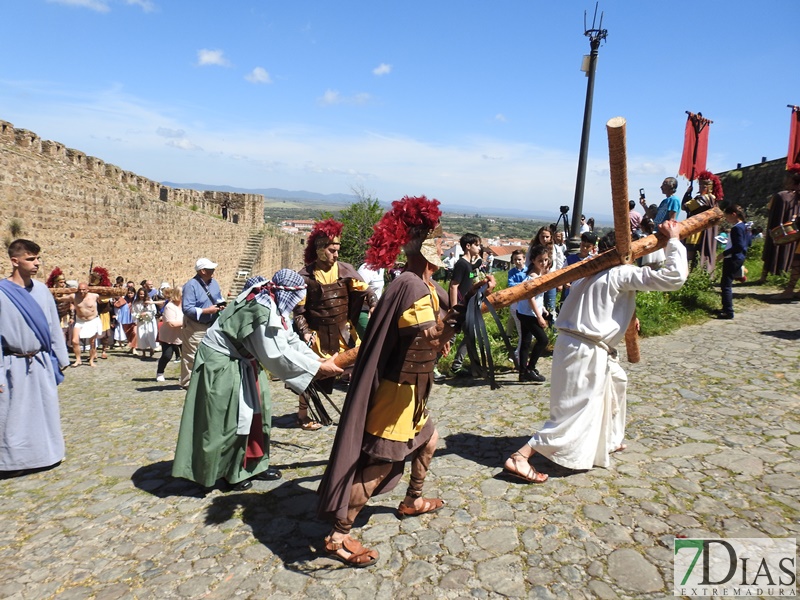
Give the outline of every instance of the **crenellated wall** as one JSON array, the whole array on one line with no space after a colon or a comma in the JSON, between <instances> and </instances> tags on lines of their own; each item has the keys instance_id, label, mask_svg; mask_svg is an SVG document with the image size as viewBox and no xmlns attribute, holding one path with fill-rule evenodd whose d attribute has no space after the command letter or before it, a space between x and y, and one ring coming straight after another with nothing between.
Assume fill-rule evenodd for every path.
<instances>
[{"instance_id":1,"label":"crenellated wall","mask_svg":"<svg viewBox=\"0 0 800 600\"><path fill-rule=\"evenodd\" d=\"M218 263L217 277L224 291L230 287L250 232L263 229L264 200L261 195L170 188L57 142L44 140L31 131L15 128L8 122L0 121L0 237L5 244L15 237L30 238L41 246L44 265L37 277L45 279L54 266L59 266L69 279L84 279L91 263L107 268L112 276L121 275L138 283L143 279L181 284L194 275L193 265L198 257L205 256ZM269 230L262 245L258 266L267 275L282 267L299 268L303 250L296 247L297 240L276 230ZM8 260L0 258L0 276L7 276L11 270ZM223 204L228 206L228 221L221 219ZM11 235L14 226L22 228L18 236Z\"/></svg>"}]
</instances>

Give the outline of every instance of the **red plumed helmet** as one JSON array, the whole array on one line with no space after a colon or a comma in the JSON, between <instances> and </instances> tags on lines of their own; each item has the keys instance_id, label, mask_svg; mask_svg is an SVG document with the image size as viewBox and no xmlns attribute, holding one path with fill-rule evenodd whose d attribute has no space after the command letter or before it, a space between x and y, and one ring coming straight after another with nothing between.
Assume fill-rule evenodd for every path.
<instances>
[{"instance_id":1,"label":"red plumed helmet","mask_svg":"<svg viewBox=\"0 0 800 600\"><path fill-rule=\"evenodd\" d=\"M724 197L724 192L722 187L721 180L714 174L707 170L701 172L697 177L698 181L711 181L713 185L713 190L712 192L716 198L717 202L721 201Z\"/></svg>"},{"instance_id":2,"label":"red plumed helmet","mask_svg":"<svg viewBox=\"0 0 800 600\"><path fill-rule=\"evenodd\" d=\"M311 264L315 262L317 257L317 250L321 247L334 243L340 243L343 224L331 218L315 224L307 239L307 243L304 254L304 258L305 264Z\"/></svg>"},{"instance_id":3,"label":"red plumed helmet","mask_svg":"<svg viewBox=\"0 0 800 600\"><path fill-rule=\"evenodd\" d=\"M373 268L388 268L392 267L401 250L412 240L417 240L421 243L429 233L437 227L441 213L438 200L428 198L424 196L416 197L406 196L400 200L394 201L391 208L374 227L374 233L367 242L366 263Z\"/></svg>"},{"instance_id":4,"label":"red plumed helmet","mask_svg":"<svg viewBox=\"0 0 800 600\"><path fill-rule=\"evenodd\" d=\"M97 266L92 269L91 276L98 278L97 286L110 287L111 283L108 270L100 266Z\"/></svg>"},{"instance_id":5,"label":"red plumed helmet","mask_svg":"<svg viewBox=\"0 0 800 600\"><path fill-rule=\"evenodd\" d=\"M51 272L46 280L46 284L48 288L54 288L57 280L63 275L62 271L59 267L55 267Z\"/></svg>"}]
</instances>

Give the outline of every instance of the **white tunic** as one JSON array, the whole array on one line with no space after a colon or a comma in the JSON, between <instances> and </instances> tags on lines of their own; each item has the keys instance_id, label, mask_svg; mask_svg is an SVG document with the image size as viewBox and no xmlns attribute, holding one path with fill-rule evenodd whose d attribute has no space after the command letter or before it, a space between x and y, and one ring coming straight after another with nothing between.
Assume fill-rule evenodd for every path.
<instances>
[{"instance_id":1,"label":"white tunic","mask_svg":"<svg viewBox=\"0 0 800 600\"><path fill-rule=\"evenodd\" d=\"M49 354L41 351L30 358L12 355L32 353L41 349L41 345L19 311L4 293L0 292L0 371L0 444L0 471L8 471L48 467L64 459L65 450L60 421L59 401L52 363ZM53 349L62 368L69 366L69 358L53 296L44 284L34 280L30 294L43 310L48 322Z\"/></svg>"},{"instance_id":2,"label":"white tunic","mask_svg":"<svg viewBox=\"0 0 800 600\"><path fill-rule=\"evenodd\" d=\"M554 347L549 420L527 443L536 451L558 464L574 470L590 469L594 466L609 467L609 454L623 442L625 426L627 377L616 359L607 352L622 341L635 309L636 291L675 291L683 285L688 275L688 268L685 248L678 239L671 239L665 249L666 259L662 268L656 272L647 267L623 265L574 282L556 322L559 334Z\"/></svg>"}]
</instances>

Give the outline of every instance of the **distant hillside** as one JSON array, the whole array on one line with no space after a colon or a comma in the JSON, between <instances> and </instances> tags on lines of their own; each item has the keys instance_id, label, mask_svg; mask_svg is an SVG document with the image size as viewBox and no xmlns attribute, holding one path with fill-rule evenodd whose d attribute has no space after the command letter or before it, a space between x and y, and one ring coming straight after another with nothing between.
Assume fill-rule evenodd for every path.
<instances>
[{"instance_id":1,"label":"distant hillside","mask_svg":"<svg viewBox=\"0 0 800 600\"><path fill-rule=\"evenodd\" d=\"M224 185L211 185L196 183L179 183L163 181L163 185L175 188L200 190L201 191L211 190L241 193L262 194L266 199L291 200L299 202L323 202L335 205L350 205L359 199L353 194L324 194L302 190L293 191L276 188L247 189ZM479 207L445 203L441 205L444 213L472 217L477 214L484 216L492 216L508 218L521 218L547 222L554 222L558 217L558 212L538 211L530 211L514 208L506 208L495 206L487 206ZM613 217L607 214L593 215L599 225L606 222L613 223ZM382 206L388 209L392 202L379 199Z\"/></svg>"},{"instance_id":2,"label":"distant hillside","mask_svg":"<svg viewBox=\"0 0 800 600\"><path fill-rule=\"evenodd\" d=\"M317 202L322 201L340 204L350 204L357 201L357 197L352 194L323 194L301 190L292 191L275 188L270 188L248 189L224 185L211 185L196 183L177 183L164 181L162 184L170 187L184 189L191 189L205 191L223 191L237 193L262 194L265 198L276 199L283 199L301 201L312 201Z\"/></svg>"}]
</instances>

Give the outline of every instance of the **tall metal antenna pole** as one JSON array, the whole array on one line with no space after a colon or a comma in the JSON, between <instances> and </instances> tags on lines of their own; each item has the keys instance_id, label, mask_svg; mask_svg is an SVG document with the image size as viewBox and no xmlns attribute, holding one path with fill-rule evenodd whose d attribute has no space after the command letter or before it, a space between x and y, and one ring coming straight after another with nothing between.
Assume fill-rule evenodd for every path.
<instances>
[{"instance_id":1,"label":"tall metal antenna pole","mask_svg":"<svg viewBox=\"0 0 800 600\"><path fill-rule=\"evenodd\" d=\"M586 170L592 111L594 80L599 47L601 43L607 36L607 30L602 29L602 22L603 14L600 15L600 21L596 29L595 24L597 13L597 3L591 29L586 29L586 12L584 17L585 36L589 37L591 53L588 57L588 65L585 64L586 75L588 79L578 167L571 228L572 236L568 243L569 253L577 252L580 242L580 230L581 224L580 219L583 209L583 204Z\"/></svg>"}]
</instances>

